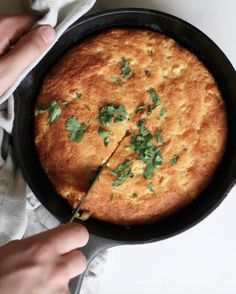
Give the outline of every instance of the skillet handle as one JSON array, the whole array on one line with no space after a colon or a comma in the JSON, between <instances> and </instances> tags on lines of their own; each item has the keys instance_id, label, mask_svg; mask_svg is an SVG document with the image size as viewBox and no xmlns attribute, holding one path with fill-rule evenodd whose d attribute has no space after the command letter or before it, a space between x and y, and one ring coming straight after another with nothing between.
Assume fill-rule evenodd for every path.
<instances>
[{"instance_id":1,"label":"skillet handle","mask_svg":"<svg viewBox=\"0 0 236 294\"><path fill-rule=\"evenodd\" d=\"M79 276L72 279L69 284L69 287L72 294L79 294L81 289L83 280L86 273L90 264L94 258L100 254L103 251L114 246L118 245L118 243L113 241L108 240L94 235L90 234L90 238L88 243L85 247L80 249L81 252L86 256L87 262L87 268L84 273L83 273Z\"/></svg>"}]
</instances>

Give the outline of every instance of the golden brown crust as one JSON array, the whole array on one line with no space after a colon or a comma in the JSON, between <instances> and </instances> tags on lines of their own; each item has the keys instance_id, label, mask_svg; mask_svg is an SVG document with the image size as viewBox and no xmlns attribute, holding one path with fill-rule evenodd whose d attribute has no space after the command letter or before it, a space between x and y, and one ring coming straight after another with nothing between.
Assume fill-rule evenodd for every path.
<instances>
[{"instance_id":1,"label":"golden brown crust","mask_svg":"<svg viewBox=\"0 0 236 294\"><path fill-rule=\"evenodd\" d=\"M59 120L48 124L48 112L35 116L35 141L41 164L59 194L68 200L73 207L77 206L81 198L89 188L92 173L108 159L128 129L131 134L126 137L112 157L82 208L89 211L93 217L113 223L128 225L158 220L176 211L192 201L208 184L223 154L227 135L227 121L223 100L213 77L197 57L166 36L146 30L126 29L112 29L85 41L70 50L49 73L45 80L36 104L36 109L41 104L48 105L53 99L60 104L63 100L68 102L68 106L63 109ZM134 151L127 151L132 134L138 134L137 121L141 118L145 119L147 128L151 134L162 129L162 137L166 140L162 150L163 162L161 167L155 170L153 178L147 180L143 177L144 163L138 159ZM111 103L124 106L131 119L111 125L112 141L106 148L98 132L99 125L98 112L100 107ZM81 142L77 143L71 141L65 128L65 122L73 115L82 123L90 123ZM132 170L134 177L128 179L118 187L111 187L116 178L111 172L127 159L132 160ZM161 105L155 108L149 116L145 111L135 115L134 110L139 106L150 103L149 88L154 88L161 100ZM111 77L121 77L121 61L124 56L129 61L134 75L120 84L113 81ZM170 162L175 154L180 155L176 165L171 166ZM157 118L163 108L167 109L167 114L158 119ZM153 186L155 193L146 188L150 182ZM83 96L79 101L75 97L77 91Z\"/></svg>"}]
</instances>

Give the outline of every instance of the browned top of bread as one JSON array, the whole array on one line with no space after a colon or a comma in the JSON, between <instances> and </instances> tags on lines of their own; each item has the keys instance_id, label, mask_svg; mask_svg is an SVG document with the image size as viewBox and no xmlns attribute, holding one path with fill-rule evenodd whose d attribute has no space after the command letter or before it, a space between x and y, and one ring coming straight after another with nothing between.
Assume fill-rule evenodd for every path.
<instances>
[{"instance_id":1,"label":"browned top of bread","mask_svg":"<svg viewBox=\"0 0 236 294\"><path fill-rule=\"evenodd\" d=\"M74 207L78 205L81 198L89 188L98 168L111 156L107 165L100 175L83 207L92 217L112 223L128 225L155 221L171 214L188 204L206 187L218 165L222 156L227 135L227 123L223 100L213 77L197 57L168 37L152 31L136 29L111 29L84 41L73 48L55 65L45 79L35 107L35 142L40 161L43 167L58 193Z\"/></svg>"}]
</instances>

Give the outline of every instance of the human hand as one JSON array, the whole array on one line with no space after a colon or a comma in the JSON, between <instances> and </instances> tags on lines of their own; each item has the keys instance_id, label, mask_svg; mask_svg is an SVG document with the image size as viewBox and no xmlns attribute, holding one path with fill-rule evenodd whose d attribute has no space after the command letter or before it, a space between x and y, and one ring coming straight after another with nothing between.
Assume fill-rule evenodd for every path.
<instances>
[{"instance_id":1,"label":"human hand","mask_svg":"<svg viewBox=\"0 0 236 294\"><path fill-rule=\"evenodd\" d=\"M6 293L23 294L27 293L36 294L52 294L69 293L68 283L70 279L82 273L86 267L86 260L83 254L79 251L74 249L85 246L89 236L87 231L84 226L74 223L70 223L25 239L11 242L1 247L0 248L0 292L4 294Z\"/></svg>"},{"instance_id":2,"label":"human hand","mask_svg":"<svg viewBox=\"0 0 236 294\"><path fill-rule=\"evenodd\" d=\"M29 31L37 20L35 17L27 15L21 15L19 16L9 16L11 17L0 16L0 96L15 82L17 78L23 71L27 67L43 53L52 43L55 38L55 32L53 28L49 26L39 26Z\"/></svg>"}]
</instances>

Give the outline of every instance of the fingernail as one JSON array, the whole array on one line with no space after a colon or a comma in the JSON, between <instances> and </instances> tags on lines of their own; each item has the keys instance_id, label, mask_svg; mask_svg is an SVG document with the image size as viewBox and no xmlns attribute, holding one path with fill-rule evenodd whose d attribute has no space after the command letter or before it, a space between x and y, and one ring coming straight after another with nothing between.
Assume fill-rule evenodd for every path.
<instances>
[{"instance_id":1,"label":"fingernail","mask_svg":"<svg viewBox=\"0 0 236 294\"><path fill-rule=\"evenodd\" d=\"M55 30L50 26L41 26L39 30L39 32L45 43L48 44L52 43L52 42L55 38Z\"/></svg>"}]
</instances>

